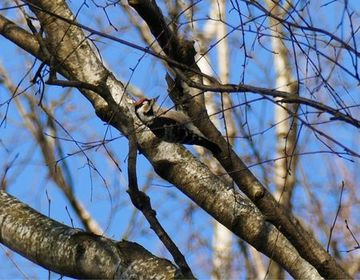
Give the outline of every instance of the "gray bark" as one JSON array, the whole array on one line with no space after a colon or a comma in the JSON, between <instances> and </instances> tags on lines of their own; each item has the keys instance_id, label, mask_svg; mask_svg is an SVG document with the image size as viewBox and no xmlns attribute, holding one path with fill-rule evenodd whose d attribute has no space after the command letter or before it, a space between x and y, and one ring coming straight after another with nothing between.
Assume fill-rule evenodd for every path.
<instances>
[{"instance_id":1,"label":"gray bark","mask_svg":"<svg viewBox=\"0 0 360 280\"><path fill-rule=\"evenodd\" d=\"M177 268L168 260L156 257L139 245L125 240L119 242L97 235L84 232L78 229L72 228L55 221L37 212L8 194L0 191L0 242L30 260L50 270L66 276L78 278L107 279L134 279L149 278L170 279L182 276Z\"/></svg>"}]
</instances>

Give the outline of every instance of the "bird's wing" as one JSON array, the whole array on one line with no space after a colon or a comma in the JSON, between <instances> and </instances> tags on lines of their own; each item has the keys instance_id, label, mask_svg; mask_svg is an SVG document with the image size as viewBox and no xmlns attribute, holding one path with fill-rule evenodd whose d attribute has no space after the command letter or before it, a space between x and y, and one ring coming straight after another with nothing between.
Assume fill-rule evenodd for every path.
<instances>
[{"instance_id":1,"label":"bird's wing","mask_svg":"<svg viewBox=\"0 0 360 280\"><path fill-rule=\"evenodd\" d=\"M184 124L191 122L190 118L182 112L173 110L158 109L157 111L156 109L156 115L159 117L169 118L179 123Z\"/></svg>"},{"instance_id":2,"label":"bird's wing","mask_svg":"<svg viewBox=\"0 0 360 280\"><path fill-rule=\"evenodd\" d=\"M175 120L177 122L182 124L188 129L194 133L204 138L206 138L200 130L194 125L189 117L184 113L180 111L170 110L169 111L165 111L162 116L167 118Z\"/></svg>"},{"instance_id":3,"label":"bird's wing","mask_svg":"<svg viewBox=\"0 0 360 280\"><path fill-rule=\"evenodd\" d=\"M170 142L177 142L177 139L183 135L187 135L187 132L184 125L170 118L165 117L161 116L159 116L155 118L149 123L147 125L156 136Z\"/></svg>"}]
</instances>

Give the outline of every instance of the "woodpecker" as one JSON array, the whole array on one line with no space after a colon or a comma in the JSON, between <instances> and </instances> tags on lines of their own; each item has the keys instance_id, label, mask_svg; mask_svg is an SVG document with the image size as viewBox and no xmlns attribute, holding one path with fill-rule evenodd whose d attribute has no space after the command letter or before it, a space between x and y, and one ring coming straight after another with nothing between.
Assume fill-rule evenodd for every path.
<instances>
[{"instance_id":1,"label":"woodpecker","mask_svg":"<svg viewBox=\"0 0 360 280\"><path fill-rule=\"evenodd\" d=\"M156 98L152 99L142 98L134 104L136 115L157 137L167 142L202 146L208 149L214 154L220 153L221 151L217 144L214 143L209 140L200 132L198 128L194 126L189 118L183 113L179 111L161 109L155 104Z\"/></svg>"}]
</instances>

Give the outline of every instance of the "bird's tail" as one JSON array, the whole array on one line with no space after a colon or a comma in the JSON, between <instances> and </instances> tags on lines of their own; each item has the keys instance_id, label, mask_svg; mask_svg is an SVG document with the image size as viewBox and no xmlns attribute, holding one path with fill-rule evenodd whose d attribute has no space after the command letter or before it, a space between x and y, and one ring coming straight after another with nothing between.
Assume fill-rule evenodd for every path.
<instances>
[{"instance_id":1,"label":"bird's tail","mask_svg":"<svg viewBox=\"0 0 360 280\"><path fill-rule=\"evenodd\" d=\"M218 145L204 137L201 136L188 129L183 129L185 130L179 130L179 137L181 134L181 139L178 139L180 143L185 144L195 145L199 145L204 147L211 151L213 154L217 154L221 152L221 150Z\"/></svg>"},{"instance_id":2,"label":"bird's tail","mask_svg":"<svg viewBox=\"0 0 360 280\"><path fill-rule=\"evenodd\" d=\"M217 154L221 152L221 150L218 145L213 142L212 142L209 140L204 138L200 138L199 140L198 138L198 143L193 143L204 147L211 151L213 154Z\"/></svg>"}]
</instances>

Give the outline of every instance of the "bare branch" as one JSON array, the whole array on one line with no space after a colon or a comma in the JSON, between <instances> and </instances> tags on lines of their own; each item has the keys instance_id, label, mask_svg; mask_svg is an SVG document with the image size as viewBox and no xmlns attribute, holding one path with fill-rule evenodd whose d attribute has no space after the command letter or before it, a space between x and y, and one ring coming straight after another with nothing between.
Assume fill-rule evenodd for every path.
<instances>
[{"instance_id":1,"label":"bare branch","mask_svg":"<svg viewBox=\"0 0 360 280\"><path fill-rule=\"evenodd\" d=\"M183 275L187 278L191 279L195 279L190 268L187 263L183 255L180 251L167 233L162 226L156 217L156 212L152 208L149 195L148 197L144 192L139 190L137 182L136 168L137 148L136 134L130 134L129 137L129 146L128 169L129 187L128 192L131 199L135 207L141 211L149 223L151 227L156 234L166 247L173 257L176 263L180 268Z\"/></svg>"}]
</instances>

